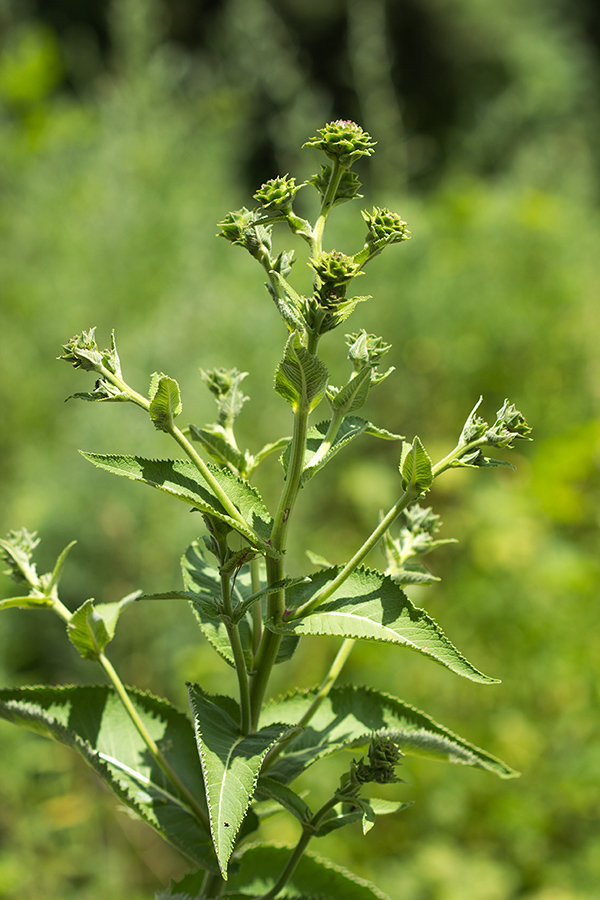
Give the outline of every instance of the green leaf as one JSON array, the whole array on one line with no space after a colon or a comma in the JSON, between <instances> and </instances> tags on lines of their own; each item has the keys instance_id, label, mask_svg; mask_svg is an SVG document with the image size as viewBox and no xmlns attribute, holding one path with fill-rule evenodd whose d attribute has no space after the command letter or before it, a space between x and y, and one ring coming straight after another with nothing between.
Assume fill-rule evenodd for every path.
<instances>
[{"instance_id":1,"label":"green leaf","mask_svg":"<svg viewBox=\"0 0 600 900\"><path fill-rule=\"evenodd\" d=\"M283 359L277 368L275 380L275 389L277 393L290 403L294 412L300 408L311 411L316 407L323 397L327 386L328 374L326 367L316 356L308 351L301 343L297 333L293 331L286 344Z\"/></svg>"},{"instance_id":2,"label":"green leaf","mask_svg":"<svg viewBox=\"0 0 600 900\"><path fill-rule=\"evenodd\" d=\"M330 861L305 852L286 886L278 896L283 900L308 900L312 898L322 900L391 900L388 896L372 884ZM271 890L288 861L293 849L275 845L264 844L250 847L243 853L239 870L231 876L227 886L226 896L234 896L254 900Z\"/></svg>"},{"instance_id":3,"label":"green leaf","mask_svg":"<svg viewBox=\"0 0 600 900\"><path fill-rule=\"evenodd\" d=\"M362 370L349 380L349 382L340 390L336 393L331 401L333 409L344 409L346 414L359 409L364 405L368 396L371 385L372 375L372 368L366 365Z\"/></svg>"},{"instance_id":4,"label":"green leaf","mask_svg":"<svg viewBox=\"0 0 600 900\"><path fill-rule=\"evenodd\" d=\"M0 610L11 608L31 609L48 608L53 606L53 599L43 596L26 595L3 599L0 603Z\"/></svg>"},{"instance_id":5,"label":"green leaf","mask_svg":"<svg viewBox=\"0 0 600 900\"><path fill-rule=\"evenodd\" d=\"M91 599L86 601L72 615L67 627L67 632L69 639L84 659L97 660L104 649L114 636L117 622L122 610L131 603L139 598L140 592L138 591L116 602L96 604Z\"/></svg>"},{"instance_id":6,"label":"green leaf","mask_svg":"<svg viewBox=\"0 0 600 900\"><path fill-rule=\"evenodd\" d=\"M268 751L287 729L286 725L272 724L255 734L243 735L229 710L215 698L210 698L196 685L188 685L189 699L194 718L196 737L205 783L213 842L223 878L227 878L228 862L234 847L235 840L253 795L261 765Z\"/></svg>"},{"instance_id":7,"label":"green leaf","mask_svg":"<svg viewBox=\"0 0 600 900\"><path fill-rule=\"evenodd\" d=\"M226 628L218 613L218 605L221 600L221 584L219 570L208 563L198 542L193 542L188 548L181 561L184 581L187 592L168 592L174 597L184 597L190 600L195 617L204 635L221 657L231 666L236 666ZM247 602L254 594L249 567L244 567L237 573L232 592L234 608ZM248 671L252 670L254 656L252 645L251 619L249 614L241 618L238 622L240 636ZM285 635L282 641L275 662L280 663L292 657L300 639L293 635Z\"/></svg>"},{"instance_id":8,"label":"green leaf","mask_svg":"<svg viewBox=\"0 0 600 900\"><path fill-rule=\"evenodd\" d=\"M149 411L150 416L157 430L168 432L172 429L175 418L182 412L182 406L179 386L176 380L161 373L153 373L149 393L150 404Z\"/></svg>"},{"instance_id":9,"label":"green leaf","mask_svg":"<svg viewBox=\"0 0 600 900\"><path fill-rule=\"evenodd\" d=\"M400 465L400 470L402 477L402 488L406 491L412 486L420 492L428 491L433 481L432 463L419 438L415 437L412 444L403 443Z\"/></svg>"},{"instance_id":10,"label":"green leaf","mask_svg":"<svg viewBox=\"0 0 600 900\"><path fill-rule=\"evenodd\" d=\"M314 762L347 747L361 746L368 743L374 733L382 733L391 737L403 753L409 756L424 756L436 760L482 768L502 778L514 778L519 774L497 758L456 734L424 713L390 694L367 687L348 685L334 688L317 709L306 728L287 746L284 752L269 770L269 776L287 783L293 780ZM273 700L264 707L260 723L266 725L274 721L296 723L307 713L316 696L317 687L309 691L297 691Z\"/></svg>"},{"instance_id":11,"label":"green leaf","mask_svg":"<svg viewBox=\"0 0 600 900\"><path fill-rule=\"evenodd\" d=\"M83 456L95 465L108 471L151 486L167 493L203 512L215 516L245 537L251 545L265 552L272 554L268 544L272 526L272 520L258 492L244 480L225 469L209 464L211 473L249 524L245 527L226 513L221 504L193 464L185 460L150 460L139 457L110 454L105 455L79 451Z\"/></svg>"},{"instance_id":12,"label":"green leaf","mask_svg":"<svg viewBox=\"0 0 600 900\"><path fill-rule=\"evenodd\" d=\"M260 775L256 791L256 796L259 801L266 798L273 799L289 812L303 824L307 823L312 817L312 811L306 802L295 792L282 782L274 780L265 775Z\"/></svg>"},{"instance_id":13,"label":"green leaf","mask_svg":"<svg viewBox=\"0 0 600 900\"><path fill-rule=\"evenodd\" d=\"M217 425L200 428L190 424L189 428L192 439L200 443L213 460L220 466L227 466L239 473L245 473L247 462L245 454L232 444L221 427Z\"/></svg>"},{"instance_id":14,"label":"green leaf","mask_svg":"<svg viewBox=\"0 0 600 900\"><path fill-rule=\"evenodd\" d=\"M483 674L464 658L445 635L437 623L423 610L414 606L398 585L390 577L359 566L334 593L313 612L303 618L277 624L269 623L269 627L276 632L303 635L328 635L393 643L405 646L426 656L458 674L477 682L494 684L497 680ZM292 585L286 593L286 603L288 610L292 611L311 599L339 574L340 568L336 567L312 574L308 580Z\"/></svg>"},{"instance_id":15,"label":"green leaf","mask_svg":"<svg viewBox=\"0 0 600 900\"><path fill-rule=\"evenodd\" d=\"M0 690L0 717L67 745L79 753L123 803L150 825L195 865L215 869L217 865L208 830L194 815L150 756L146 745L111 687L106 685L31 687ZM204 786L191 723L187 717L166 701L130 688L129 695L145 726L169 763L200 803L204 805Z\"/></svg>"}]
</instances>

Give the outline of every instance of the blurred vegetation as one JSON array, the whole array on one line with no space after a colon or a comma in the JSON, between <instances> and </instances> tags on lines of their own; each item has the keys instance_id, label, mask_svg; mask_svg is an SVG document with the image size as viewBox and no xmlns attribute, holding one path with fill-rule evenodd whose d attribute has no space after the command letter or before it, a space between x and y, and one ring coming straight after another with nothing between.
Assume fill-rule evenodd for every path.
<instances>
[{"instance_id":1,"label":"blurred vegetation","mask_svg":"<svg viewBox=\"0 0 600 900\"><path fill-rule=\"evenodd\" d=\"M421 438L435 454L448 449L480 392L489 414L508 396L527 414L536 439L517 458L518 472L456 472L441 480L430 500L446 521L442 536L460 538L430 561L442 583L413 593L468 657L504 682L483 690L392 649L358 648L345 677L391 690L523 771L519 782L499 783L482 773L407 760L404 769L412 810L368 835L329 836L316 849L374 880L396 900L593 900L600 884L600 727L598 723L600 639L596 626L600 474L599 363L599 25L594 3L547 0L490 4L482 0L318 0L191 2L38 3L0 2L0 264L2 353L0 357L0 530L26 526L41 532L41 568L77 537L64 578L66 603L116 599L137 588L155 591L179 585L178 558L200 525L155 493L106 478L77 455L76 448L157 455L170 452L163 438L127 408L62 401L87 386L84 375L54 361L69 336L95 324L102 343L115 327L126 378L143 392L155 369L176 376L183 390L185 417L200 424L213 419L212 401L200 382L197 367L232 366L251 372L244 386L252 398L240 420L251 448L286 431L289 422L270 385L284 336L253 261L215 238L215 223L230 209L249 204L259 181L287 171L309 176L316 162L299 144L332 117L356 118L379 142L379 152L363 174L365 205L386 204L406 217L415 237L369 266L364 289L375 298L357 310L361 325L391 341L395 373L369 402L373 422ZM129 821L69 752L1 723L0 898L144 899L186 866L143 826ZM297 541L339 562L396 491L396 447L366 440L337 461L306 503ZM231 673L213 670L186 608L166 604L129 610L113 649L124 679L184 703L183 681L193 679L221 692L229 688ZM12 610L2 615L0 670L4 684L95 680L98 675L65 645L58 625L40 613ZM283 676L308 684L321 676L334 646L316 640ZM360 246L364 234L357 208L340 208L331 231L343 250ZM258 485L272 499L278 463L274 460ZM334 341L326 350L335 377L344 355Z\"/></svg>"}]
</instances>

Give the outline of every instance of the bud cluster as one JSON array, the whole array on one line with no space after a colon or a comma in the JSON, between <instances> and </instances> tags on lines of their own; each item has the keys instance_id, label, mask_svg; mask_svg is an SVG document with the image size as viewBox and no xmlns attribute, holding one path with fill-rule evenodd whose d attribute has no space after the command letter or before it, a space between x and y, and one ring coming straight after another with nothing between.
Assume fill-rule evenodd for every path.
<instances>
[{"instance_id":1,"label":"bud cluster","mask_svg":"<svg viewBox=\"0 0 600 900\"><path fill-rule=\"evenodd\" d=\"M383 357L391 348L391 344L386 344L382 338L368 333L363 328L360 332L346 335L346 341L349 348L348 357L353 364L354 370L357 374L366 366L374 368L377 366Z\"/></svg>"},{"instance_id":2,"label":"bud cluster","mask_svg":"<svg viewBox=\"0 0 600 900\"><path fill-rule=\"evenodd\" d=\"M407 224L398 214L386 208L374 207L371 213L365 210L361 211L368 228L368 233L364 243L370 250L372 255L379 252L387 245L407 240L411 237L411 233L408 229Z\"/></svg>"},{"instance_id":3,"label":"bud cluster","mask_svg":"<svg viewBox=\"0 0 600 900\"><path fill-rule=\"evenodd\" d=\"M261 217L260 212L243 207L239 210L231 212L217 225L221 230L219 235L234 244L238 244L246 248L251 255L264 265L270 263L271 241L271 226L257 224Z\"/></svg>"},{"instance_id":4,"label":"bud cluster","mask_svg":"<svg viewBox=\"0 0 600 900\"><path fill-rule=\"evenodd\" d=\"M259 203L262 209L272 211L280 211L284 213L290 212L295 195L302 185L296 186L296 179L286 174L269 180L260 187L254 195L254 199Z\"/></svg>"},{"instance_id":5,"label":"bud cluster","mask_svg":"<svg viewBox=\"0 0 600 900\"><path fill-rule=\"evenodd\" d=\"M322 252L316 259L311 261L310 265L315 272L320 282L315 294L317 301L322 308L331 310L345 301L347 288L351 280L360 275L364 274L355 259L339 251Z\"/></svg>"},{"instance_id":6,"label":"bud cluster","mask_svg":"<svg viewBox=\"0 0 600 900\"><path fill-rule=\"evenodd\" d=\"M395 773L395 768L402 758L402 754L394 742L388 737L374 735L369 746L368 756L369 760L367 764L362 758L358 763L353 761L350 770L350 783L358 787L363 784L372 782L380 784L396 783L400 780Z\"/></svg>"}]
</instances>

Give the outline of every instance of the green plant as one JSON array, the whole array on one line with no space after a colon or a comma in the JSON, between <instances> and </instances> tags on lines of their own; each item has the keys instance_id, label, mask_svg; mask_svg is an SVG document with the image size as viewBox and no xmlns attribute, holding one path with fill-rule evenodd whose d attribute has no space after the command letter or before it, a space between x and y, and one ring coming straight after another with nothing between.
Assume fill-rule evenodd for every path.
<instances>
[{"instance_id":1,"label":"green plant","mask_svg":"<svg viewBox=\"0 0 600 900\"><path fill-rule=\"evenodd\" d=\"M200 372L217 403L218 421L204 426L177 427L182 406L178 382L161 372L152 376L147 398L125 382L113 334L110 348L99 350L93 328L69 340L60 358L97 376L93 391L72 395L89 401L134 403L147 413L156 429L172 437L187 458L154 460L133 456L82 453L98 467L161 490L200 513L207 530L188 548L182 559L184 589L152 594L135 593L118 602L98 603L89 598L72 613L59 599L58 585L71 544L61 553L52 572L39 576L33 558L37 537L25 530L13 532L0 544L20 592L0 606L51 610L64 620L70 642L84 658L101 665L109 684L0 690L1 716L74 747L122 801L189 859L195 870L158 897L315 898L381 898L377 888L305 851L313 839L359 821L366 834L378 816L397 812L411 803L365 793L365 786L397 783L396 769L405 752L483 768L505 779L517 775L511 768L394 696L369 688L337 683L356 640L381 641L411 649L474 682L493 683L462 656L431 617L411 603L402 587L434 581L420 559L439 545L440 518L420 503L437 477L451 468L509 465L484 453L485 448L507 448L530 431L521 413L506 400L491 426L477 414L481 399L469 415L453 450L434 464L417 436L411 442L356 415L373 389L393 372L378 369L390 345L363 330L346 335L351 372L345 384L335 388L317 351L322 337L340 327L367 297L354 295L351 288L365 266L389 246L409 238L405 221L386 208L362 212L368 232L362 248L352 255L323 250L323 234L330 213L337 204L359 197L360 184L351 166L374 151L371 137L354 123L339 120L324 127L305 146L323 151L328 162L302 186L289 176L272 179L256 191L257 208L232 211L220 224L221 236L244 247L266 271L268 289L288 334L275 378L275 392L291 406L293 434L267 444L256 453L240 449L235 432L236 420L248 398L242 392L243 372L221 369ZM309 552L314 572L293 577L287 569L288 538L296 504L339 452L362 434L401 443L397 499L346 564L336 566ZM191 719L167 701L125 686L105 652L123 610L135 602L189 602L203 636L236 673L238 697L208 695L199 684L188 684ZM329 635L343 639L322 684L309 688L293 685L287 694L266 700L274 667L291 659L304 635ZM315 762L338 753L350 754L338 782L315 811L292 785ZM272 252L272 228L281 223L308 245L313 284L311 297L299 294L288 280L294 261L293 251ZM279 452L284 483L273 515L249 480L263 459ZM284 811L299 821L300 837L292 849L254 841L261 819ZM317 189L321 206L314 225L293 211L295 195L307 185ZM363 566L378 543L385 552L385 573ZM311 425L310 416L321 402L330 406L325 420Z\"/></svg>"}]
</instances>

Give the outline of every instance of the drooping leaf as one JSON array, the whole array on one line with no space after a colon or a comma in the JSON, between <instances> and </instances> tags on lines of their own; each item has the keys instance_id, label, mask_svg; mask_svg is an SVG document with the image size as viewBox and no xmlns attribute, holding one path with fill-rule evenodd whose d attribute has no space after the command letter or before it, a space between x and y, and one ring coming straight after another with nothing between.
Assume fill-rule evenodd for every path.
<instances>
[{"instance_id":1,"label":"drooping leaf","mask_svg":"<svg viewBox=\"0 0 600 900\"><path fill-rule=\"evenodd\" d=\"M243 735L236 720L231 716L231 701L226 705L218 701L223 698L210 698L196 685L188 685L189 699L194 718L197 745L205 781L212 836L222 875L226 880L228 864L237 835L253 795L261 765L268 751L287 729L287 725L271 724L254 734Z\"/></svg>"},{"instance_id":2,"label":"drooping leaf","mask_svg":"<svg viewBox=\"0 0 600 900\"><path fill-rule=\"evenodd\" d=\"M167 493L203 512L212 515L225 522L241 534L254 546L268 553L272 553L267 542L271 532L272 520L258 492L244 480L225 469L209 464L211 473L247 522L249 527L244 527L240 522L227 514L219 501L193 464L185 460L150 460L139 457L110 454L105 455L80 451L84 457L95 465L108 471L151 486Z\"/></svg>"},{"instance_id":3,"label":"drooping leaf","mask_svg":"<svg viewBox=\"0 0 600 900\"><path fill-rule=\"evenodd\" d=\"M317 709L305 729L288 745L283 753L268 770L268 776L288 784L314 762L347 747L367 745L374 732L390 735L401 751L408 756L424 756L436 760L482 768L502 778L515 777L518 773L497 758L456 734L424 713L390 694L367 687L349 685L334 688ZM273 700L265 706L261 718L261 725L276 721L296 723L307 713L316 695L317 688L310 691L296 691Z\"/></svg>"},{"instance_id":4,"label":"drooping leaf","mask_svg":"<svg viewBox=\"0 0 600 900\"><path fill-rule=\"evenodd\" d=\"M278 896L284 900L308 900L312 898L322 900L391 900L388 896L372 884L330 861L306 851L285 887ZM271 890L288 861L293 849L276 845L263 844L249 848L243 852L239 870L230 877L227 887L226 896L254 900Z\"/></svg>"},{"instance_id":5,"label":"drooping leaf","mask_svg":"<svg viewBox=\"0 0 600 900\"><path fill-rule=\"evenodd\" d=\"M311 613L299 619L268 624L272 630L282 633L293 633L299 635L328 635L398 644L421 653L458 674L477 682L493 684L496 680L481 673L456 649L436 622L422 609L415 607L393 579L376 571L359 567L335 591L332 596ZM309 601L338 575L340 569L336 567L311 574L309 579L292 585L286 593L286 606L291 612Z\"/></svg>"},{"instance_id":6,"label":"drooping leaf","mask_svg":"<svg viewBox=\"0 0 600 900\"><path fill-rule=\"evenodd\" d=\"M311 353L302 345L296 331L287 340L283 358L276 371L275 382L275 389L277 393L289 402L295 412L300 408L311 410L315 408L323 397L326 389L328 377L327 369L317 356Z\"/></svg>"},{"instance_id":7,"label":"drooping leaf","mask_svg":"<svg viewBox=\"0 0 600 900\"><path fill-rule=\"evenodd\" d=\"M139 590L116 602L95 604L91 599L84 602L81 607L73 613L67 627L67 632L69 639L84 659L96 660L114 636L117 622L120 615L124 608L141 596Z\"/></svg>"},{"instance_id":8,"label":"drooping leaf","mask_svg":"<svg viewBox=\"0 0 600 900\"><path fill-rule=\"evenodd\" d=\"M0 717L65 744L78 752L118 797L125 804L196 865L216 870L217 866L208 829L208 817L201 823L149 754L147 747L112 688L106 684L56 687L29 687L0 690ZM128 692L138 715L170 765L201 805L205 807L203 781L191 722L186 716L166 701L130 688Z\"/></svg>"}]
</instances>

